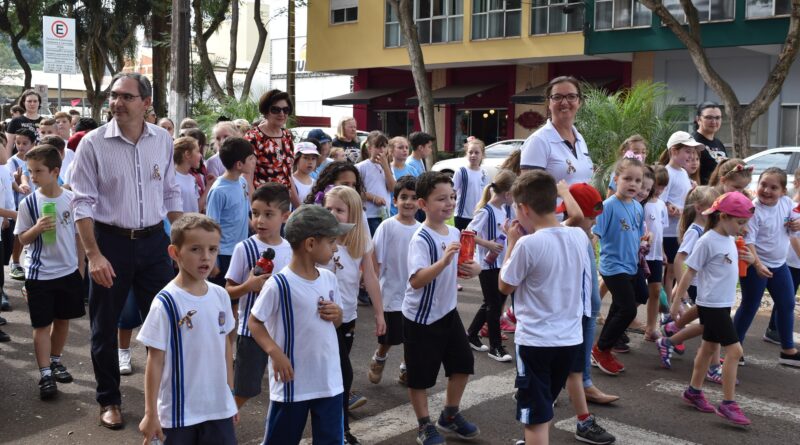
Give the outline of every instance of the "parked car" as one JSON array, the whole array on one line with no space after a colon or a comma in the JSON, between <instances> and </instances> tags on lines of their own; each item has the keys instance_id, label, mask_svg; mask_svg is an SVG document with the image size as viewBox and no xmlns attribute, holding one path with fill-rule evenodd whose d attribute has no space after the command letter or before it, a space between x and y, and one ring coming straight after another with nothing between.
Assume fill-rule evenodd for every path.
<instances>
[{"instance_id":1,"label":"parked car","mask_svg":"<svg viewBox=\"0 0 800 445\"><path fill-rule=\"evenodd\" d=\"M336 127L327 128L321 127L296 127L289 129L292 133L294 142L298 142L306 138L309 132L314 129L320 128L329 136L333 139L336 135L337 129ZM357 130L357 135L361 144L366 140L369 133L365 131Z\"/></svg>"},{"instance_id":2,"label":"parked car","mask_svg":"<svg viewBox=\"0 0 800 445\"><path fill-rule=\"evenodd\" d=\"M770 167L776 167L780 168L787 173L787 192L791 198L794 193L794 173L800 163L800 147L780 147L762 151L744 159L747 165L754 167L752 180L748 188L753 192L757 189L758 179L759 175L766 169Z\"/></svg>"},{"instance_id":3,"label":"parked car","mask_svg":"<svg viewBox=\"0 0 800 445\"><path fill-rule=\"evenodd\" d=\"M497 174L500 166L512 152L520 149L524 139L510 139L496 142L485 147L485 154L482 166L486 171L488 176L492 178ZM463 154L459 157L436 162L431 169L433 171L440 171L452 176L461 166L468 166L468 162Z\"/></svg>"}]
</instances>

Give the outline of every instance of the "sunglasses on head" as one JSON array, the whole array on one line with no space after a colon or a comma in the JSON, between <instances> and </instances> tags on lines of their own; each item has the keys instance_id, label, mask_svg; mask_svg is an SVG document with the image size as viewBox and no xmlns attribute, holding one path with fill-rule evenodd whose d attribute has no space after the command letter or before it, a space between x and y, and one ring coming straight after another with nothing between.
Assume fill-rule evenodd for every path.
<instances>
[{"instance_id":1,"label":"sunglasses on head","mask_svg":"<svg viewBox=\"0 0 800 445\"><path fill-rule=\"evenodd\" d=\"M271 114L278 114L282 112L283 114L288 115L289 115L291 111L291 107L286 107L270 106L269 110Z\"/></svg>"}]
</instances>

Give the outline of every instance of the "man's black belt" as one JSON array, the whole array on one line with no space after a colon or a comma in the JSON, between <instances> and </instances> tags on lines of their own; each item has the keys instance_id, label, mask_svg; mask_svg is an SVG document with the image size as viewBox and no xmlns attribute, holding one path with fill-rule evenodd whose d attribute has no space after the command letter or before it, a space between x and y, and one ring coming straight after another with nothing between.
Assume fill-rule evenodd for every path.
<instances>
[{"instance_id":1,"label":"man's black belt","mask_svg":"<svg viewBox=\"0 0 800 445\"><path fill-rule=\"evenodd\" d=\"M128 239L134 240L148 237L160 231L164 233L163 221L155 225L139 229L127 229L95 221L95 226L98 230L124 237Z\"/></svg>"}]
</instances>

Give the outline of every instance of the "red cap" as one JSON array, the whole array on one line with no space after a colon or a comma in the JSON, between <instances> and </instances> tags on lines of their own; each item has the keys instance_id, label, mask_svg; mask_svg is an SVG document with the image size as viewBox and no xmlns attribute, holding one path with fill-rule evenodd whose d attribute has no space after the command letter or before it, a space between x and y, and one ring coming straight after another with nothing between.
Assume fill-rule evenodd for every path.
<instances>
[{"instance_id":1,"label":"red cap","mask_svg":"<svg viewBox=\"0 0 800 445\"><path fill-rule=\"evenodd\" d=\"M602 213L603 209L603 199L597 190L589 184L585 183L576 183L569 186L569 191L580 207L584 217L593 218ZM567 210L563 202L556 208L556 213L563 213Z\"/></svg>"}]
</instances>

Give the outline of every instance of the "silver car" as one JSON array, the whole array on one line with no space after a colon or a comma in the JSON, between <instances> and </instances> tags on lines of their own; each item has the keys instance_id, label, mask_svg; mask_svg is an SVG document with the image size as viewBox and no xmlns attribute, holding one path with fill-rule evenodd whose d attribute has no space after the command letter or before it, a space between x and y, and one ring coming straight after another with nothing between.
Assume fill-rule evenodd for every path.
<instances>
[{"instance_id":1,"label":"silver car","mask_svg":"<svg viewBox=\"0 0 800 445\"><path fill-rule=\"evenodd\" d=\"M486 146L484 159L481 166L486 170L488 176L494 178L498 171L500 166L508 157L513 152L520 149L524 139L510 139L496 142ZM468 166L468 160L462 155L458 157L441 161L435 163L431 169L433 171L440 171L452 176L459 168Z\"/></svg>"}]
</instances>

